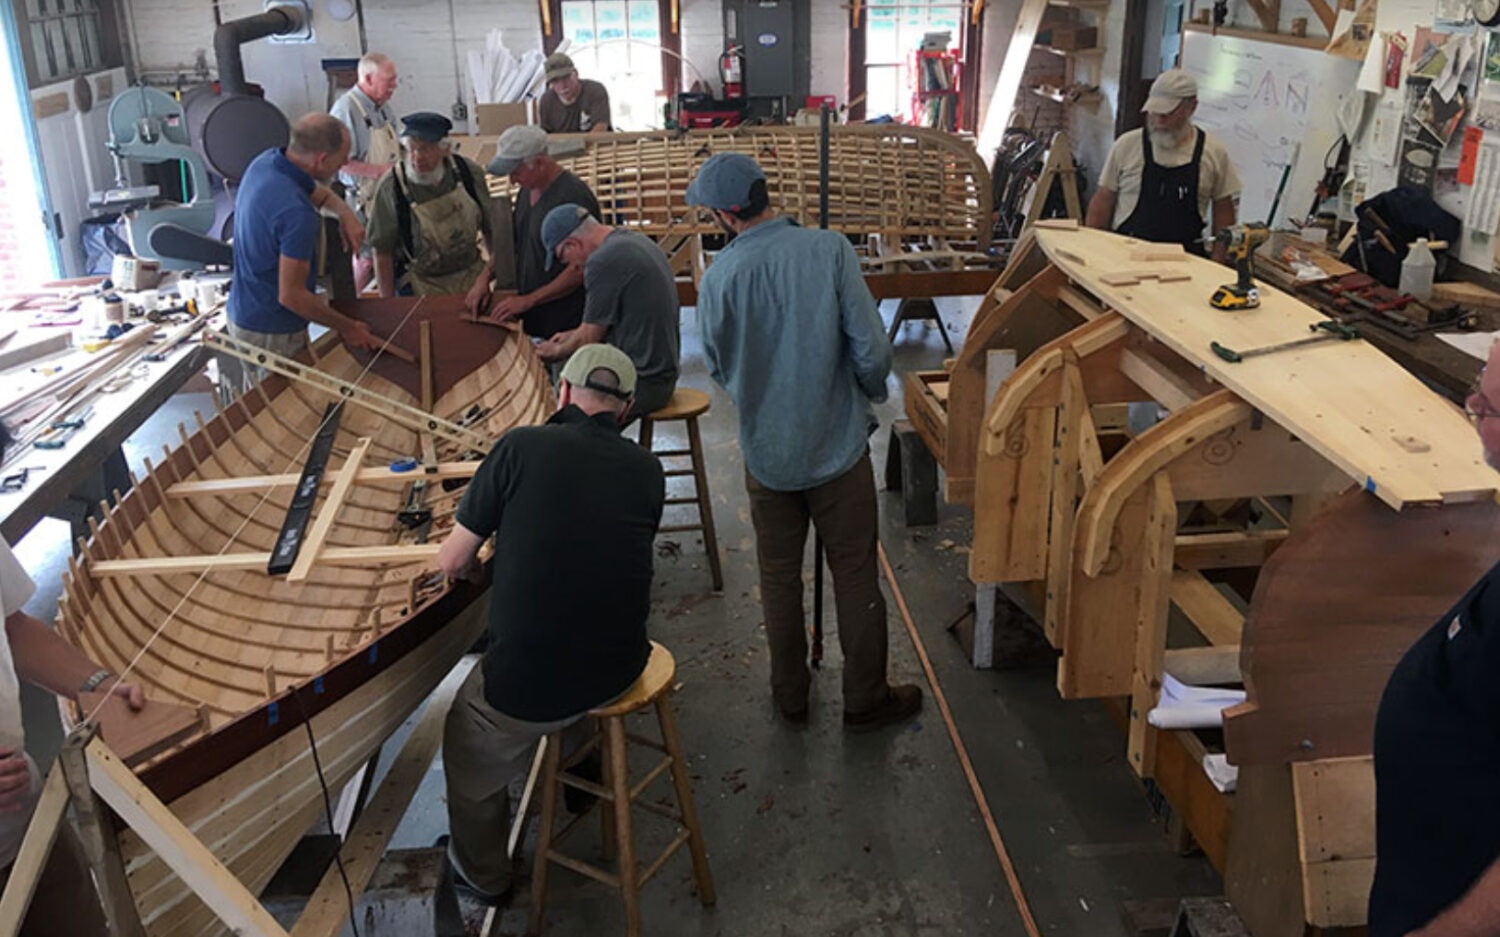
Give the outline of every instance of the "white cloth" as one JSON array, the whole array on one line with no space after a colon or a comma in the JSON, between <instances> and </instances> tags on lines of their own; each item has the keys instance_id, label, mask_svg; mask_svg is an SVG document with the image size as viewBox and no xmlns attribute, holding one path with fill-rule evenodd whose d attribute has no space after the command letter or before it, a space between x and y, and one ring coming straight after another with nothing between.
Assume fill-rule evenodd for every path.
<instances>
[{"instance_id":1,"label":"white cloth","mask_svg":"<svg viewBox=\"0 0 1500 937\"><path fill-rule=\"evenodd\" d=\"M1243 703L1247 697L1246 691L1212 687L1201 687L1183 683L1169 674L1163 674L1159 703L1148 713L1147 722L1157 729L1188 729L1217 727L1222 725L1222 713L1224 709Z\"/></svg>"},{"instance_id":2,"label":"white cloth","mask_svg":"<svg viewBox=\"0 0 1500 937\"><path fill-rule=\"evenodd\" d=\"M8 631L0 625L0 747L24 754L25 742L18 682L11 652ZM0 537L0 611L5 619L22 609L35 592L35 584L16 558L7 542ZM15 859L40 791L40 779L35 765L27 754L27 760L31 778L31 802L22 809L0 813L0 868L8 867Z\"/></svg>"},{"instance_id":3,"label":"white cloth","mask_svg":"<svg viewBox=\"0 0 1500 937\"><path fill-rule=\"evenodd\" d=\"M1118 229L1134 210L1138 201L1145 164L1143 146L1141 141L1142 129L1135 129L1121 136L1111 148L1099 177L1099 186L1117 193L1111 228ZM1221 198L1239 196L1242 186L1226 147L1213 133L1206 133L1199 169L1198 201L1200 214L1205 215L1211 202ZM1153 158L1158 165L1167 168L1180 167L1190 162L1196 141L1196 132L1186 136L1183 146L1169 148L1153 145Z\"/></svg>"}]
</instances>

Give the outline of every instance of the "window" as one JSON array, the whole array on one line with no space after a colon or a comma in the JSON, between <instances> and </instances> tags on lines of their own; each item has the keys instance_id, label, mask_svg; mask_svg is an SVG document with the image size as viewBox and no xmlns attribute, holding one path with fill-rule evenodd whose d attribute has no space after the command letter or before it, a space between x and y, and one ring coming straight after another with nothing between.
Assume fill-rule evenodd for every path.
<instances>
[{"instance_id":1,"label":"window","mask_svg":"<svg viewBox=\"0 0 1500 937\"><path fill-rule=\"evenodd\" d=\"M561 0L562 35L571 42L569 53L582 77L596 80L607 86L610 96L612 122L615 130L645 130L661 126L664 101L661 10L659 0Z\"/></svg>"},{"instance_id":2,"label":"window","mask_svg":"<svg viewBox=\"0 0 1500 937\"><path fill-rule=\"evenodd\" d=\"M926 33L950 32L948 50L961 50L967 15L967 3L953 0L871 0L867 5L868 12L865 63L867 100L865 113L869 117L888 115L904 121L911 121L915 77L909 64L913 53L920 48Z\"/></svg>"},{"instance_id":3,"label":"window","mask_svg":"<svg viewBox=\"0 0 1500 937\"><path fill-rule=\"evenodd\" d=\"M29 84L34 87L120 65L122 61L113 0L13 0Z\"/></svg>"}]
</instances>

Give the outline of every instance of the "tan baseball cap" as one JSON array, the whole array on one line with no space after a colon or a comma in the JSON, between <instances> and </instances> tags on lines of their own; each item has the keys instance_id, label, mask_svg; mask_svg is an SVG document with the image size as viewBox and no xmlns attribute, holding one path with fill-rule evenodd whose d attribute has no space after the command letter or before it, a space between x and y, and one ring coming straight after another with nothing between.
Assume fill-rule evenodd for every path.
<instances>
[{"instance_id":1,"label":"tan baseball cap","mask_svg":"<svg viewBox=\"0 0 1500 937\"><path fill-rule=\"evenodd\" d=\"M566 53L556 52L548 56L545 61L545 81L549 83L557 79L565 77L576 71L573 60Z\"/></svg>"},{"instance_id":2,"label":"tan baseball cap","mask_svg":"<svg viewBox=\"0 0 1500 937\"><path fill-rule=\"evenodd\" d=\"M1179 68L1169 70L1159 75L1152 85L1142 111L1147 113L1164 114L1173 110L1184 100L1198 98L1198 89L1196 79L1185 70Z\"/></svg>"},{"instance_id":3,"label":"tan baseball cap","mask_svg":"<svg viewBox=\"0 0 1500 937\"><path fill-rule=\"evenodd\" d=\"M568 360L561 371L561 378L576 387L582 387L626 400L632 396L636 388L637 379L636 370L629 356L615 346L601 343L585 345L576 350ZM588 378L593 372L600 369L609 371L616 376L619 385L618 389L589 384Z\"/></svg>"}]
</instances>

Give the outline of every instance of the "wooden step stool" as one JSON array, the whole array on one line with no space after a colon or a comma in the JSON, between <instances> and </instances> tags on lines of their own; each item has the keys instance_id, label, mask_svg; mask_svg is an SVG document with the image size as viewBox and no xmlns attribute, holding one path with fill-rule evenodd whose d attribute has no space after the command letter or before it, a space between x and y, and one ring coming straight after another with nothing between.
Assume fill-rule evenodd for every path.
<instances>
[{"instance_id":1,"label":"wooden step stool","mask_svg":"<svg viewBox=\"0 0 1500 937\"><path fill-rule=\"evenodd\" d=\"M653 641L647 665L633 686L611 704L589 711L589 716L598 720L598 731L562 764L560 732L548 736L542 776L542 801L533 882L529 934L541 935L550 865L559 864L621 891L624 902L628 937L638 937L642 932L639 891L684 843L688 844L700 903L712 906L716 897L703 837L692 796L691 783L670 699L676 661L665 648ZM561 853L556 847L588 815L587 811L574 817L554 834L554 817L561 788L564 784L597 795L603 809L605 854L618 853L618 873L612 873ZM631 813L632 806L679 823L680 830L665 850L642 871L637 867ZM629 776L627 746L630 742L661 752L666 756L632 787ZM624 717L654 705L662 739L661 743L626 731ZM575 765L601 744L604 749L604 785L598 785L562 770ZM666 771L670 771L676 794L678 811L641 798L648 787Z\"/></svg>"},{"instance_id":2,"label":"wooden step stool","mask_svg":"<svg viewBox=\"0 0 1500 937\"><path fill-rule=\"evenodd\" d=\"M694 494L690 497L667 497L665 506L697 504L699 524L662 525L658 533L702 531L714 591L723 592L723 579L709 492L698 418L710 409L710 398L704 391L677 387L667 405L642 418L639 440L641 445L651 451L664 461L664 473L668 478L692 475L694 482ZM686 424L689 447L685 449L652 450L654 426L657 422L683 420ZM667 468L665 459L690 457L691 468Z\"/></svg>"}]
</instances>

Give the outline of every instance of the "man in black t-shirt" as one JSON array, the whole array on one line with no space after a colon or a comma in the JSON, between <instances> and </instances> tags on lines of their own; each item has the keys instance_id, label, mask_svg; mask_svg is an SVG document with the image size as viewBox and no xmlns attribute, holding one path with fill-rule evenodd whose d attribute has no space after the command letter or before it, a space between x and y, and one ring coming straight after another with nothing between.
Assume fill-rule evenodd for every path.
<instances>
[{"instance_id":1,"label":"man in black t-shirt","mask_svg":"<svg viewBox=\"0 0 1500 937\"><path fill-rule=\"evenodd\" d=\"M579 349L561 371L560 409L545 425L513 429L498 441L476 473L457 510L455 523L438 556L447 575L481 582L478 549L491 534L495 535L488 651L461 688L447 717L443 746L450 826L449 858L460 878L480 900L499 904L511 890L510 861L506 854L509 814L507 785L529 767L533 745L547 734L568 729L581 736L583 714L628 690L650 657L646 631L653 566L653 544L664 504L665 479L658 458L618 433L637 381L630 358L612 346L595 344Z\"/></svg>"},{"instance_id":2,"label":"man in black t-shirt","mask_svg":"<svg viewBox=\"0 0 1500 937\"><path fill-rule=\"evenodd\" d=\"M1392 673L1378 708L1374 744L1377 861L1368 914L1369 937L1489 937L1500 932L1500 565L1495 566L1412 646ZM1500 345L1494 344L1480 382L1464 403L1480 437L1487 463L1500 469Z\"/></svg>"},{"instance_id":3,"label":"man in black t-shirt","mask_svg":"<svg viewBox=\"0 0 1500 937\"><path fill-rule=\"evenodd\" d=\"M516 255L517 295L498 300L490 314L501 321L519 317L526 334L543 339L579 326L585 309L584 272L582 265L551 265L541 239L541 223L552 208L569 203L581 205L596 219L601 218L597 199L585 183L550 157L546 133L534 126L514 126L501 133L496 154L487 167L489 174L508 177L518 188L512 209L514 250Z\"/></svg>"}]
</instances>

